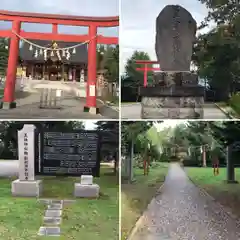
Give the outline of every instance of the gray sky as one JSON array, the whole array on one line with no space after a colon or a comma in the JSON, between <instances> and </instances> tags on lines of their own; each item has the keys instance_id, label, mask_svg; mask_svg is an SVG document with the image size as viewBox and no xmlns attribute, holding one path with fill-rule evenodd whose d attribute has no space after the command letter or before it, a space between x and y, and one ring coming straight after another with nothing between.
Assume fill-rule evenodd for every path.
<instances>
[{"instance_id":1,"label":"gray sky","mask_svg":"<svg viewBox=\"0 0 240 240\"><path fill-rule=\"evenodd\" d=\"M92 130L96 129L97 125L96 127L96 122L98 121L87 120L85 122L84 120L85 128L88 130Z\"/></svg>"},{"instance_id":2,"label":"gray sky","mask_svg":"<svg viewBox=\"0 0 240 240\"><path fill-rule=\"evenodd\" d=\"M48 13L57 14L71 15L86 16L119 16L119 4L118 0L39 0L35 1L31 0L0 0L0 9L3 10L19 11L28 12ZM28 24L26 23L21 26L26 31L51 32L51 25L35 24ZM59 26L60 33L76 33L82 34L87 33L87 28L83 27L73 27L69 26L67 27ZM118 36L118 26L113 28L99 28L98 33L107 36ZM0 29L7 29L10 25L6 22L0 21Z\"/></svg>"},{"instance_id":3,"label":"gray sky","mask_svg":"<svg viewBox=\"0 0 240 240\"><path fill-rule=\"evenodd\" d=\"M207 8L197 0L134 0L121 0L121 16L120 39L121 60L120 71L122 74L124 71L124 67L128 58L131 57L132 53L136 50L143 51L147 52L150 56L151 60L156 60L156 56L154 48L155 46L155 22L156 18L160 12L166 5L171 4L176 5L178 4L185 8L192 14L193 17L197 22L199 26L201 22L207 15ZM207 31L208 29L203 30Z\"/></svg>"}]
</instances>

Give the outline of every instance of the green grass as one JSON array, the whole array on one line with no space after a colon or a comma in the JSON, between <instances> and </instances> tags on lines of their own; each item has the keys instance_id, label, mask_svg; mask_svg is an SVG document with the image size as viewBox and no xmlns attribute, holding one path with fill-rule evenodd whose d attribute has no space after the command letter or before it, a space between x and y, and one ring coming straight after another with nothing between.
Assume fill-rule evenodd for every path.
<instances>
[{"instance_id":1,"label":"green grass","mask_svg":"<svg viewBox=\"0 0 240 240\"><path fill-rule=\"evenodd\" d=\"M226 168L220 168L220 172L218 176L214 176L213 173L213 169L211 168L196 168L186 167L185 169L188 175L193 182L205 190L218 201L223 205L232 209L233 213L234 213L240 217L240 211L239 207L240 197L240 184L228 184L225 182L226 178ZM235 169L235 172L236 180L240 182L240 169Z\"/></svg>"},{"instance_id":2,"label":"green grass","mask_svg":"<svg viewBox=\"0 0 240 240\"><path fill-rule=\"evenodd\" d=\"M118 183L118 178L112 174L113 170L107 167L101 168L101 178L93 180L100 185L100 195L99 199L77 199L75 203L70 204L64 207L63 211L61 229L61 237L55 237L54 239L64 240L73 239L112 240L118 240L119 218L119 213L118 194L119 190ZM35 198L15 198L11 196L11 191L10 187L12 179L0 179L0 240L28 240L26 239L41 240L51 239L54 237L38 237L37 234L39 228L42 224L45 206L41 204ZM42 198L73 199L73 186L75 182L79 182L80 178L63 178L43 177L43 185L44 189Z\"/></svg>"},{"instance_id":3,"label":"green grass","mask_svg":"<svg viewBox=\"0 0 240 240\"><path fill-rule=\"evenodd\" d=\"M134 172L135 182L131 184L126 183L126 184L122 183L121 205L122 213L122 220L121 225L122 239L125 240L128 236L135 224L138 219L142 214L147 207L151 200L156 194L156 192L160 187L164 181L166 175L168 170L168 163L157 164L154 168L151 168L148 176L143 176L143 169L134 168Z\"/></svg>"}]
</instances>

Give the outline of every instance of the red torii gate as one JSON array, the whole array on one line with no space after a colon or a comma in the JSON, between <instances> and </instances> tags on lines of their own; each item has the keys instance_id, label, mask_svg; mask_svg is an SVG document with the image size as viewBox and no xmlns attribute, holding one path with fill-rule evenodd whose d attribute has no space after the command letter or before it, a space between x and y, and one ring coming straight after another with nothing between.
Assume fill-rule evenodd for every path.
<instances>
[{"instance_id":1,"label":"red torii gate","mask_svg":"<svg viewBox=\"0 0 240 240\"><path fill-rule=\"evenodd\" d=\"M160 66L159 68L148 67L149 63L151 65L155 64L159 64L159 62L158 61L142 60L136 60L135 63L138 64L144 64L144 67L143 67L136 68L136 70L145 72L144 73L144 79L143 86L146 87L147 85L147 75L148 71L158 71L160 70Z\"/></svg>"},{"instance_id":2,"label":"red torii gate","mask_svg":"<svg viewBox=\"0 0 240 240\"><path fill-rule=\"evenodd\" d=\"M19 50L19 39L18 35L26 39L38 39L54 41L81 42L89 41L88 50L88 74L86 94L86 106L84 107L84 111L97 112L96 97L96 80L97 76L96 72L97 44L118 44L118 37L106 37L101 35L97 35L97 27L114 27L119 26L119 16L109 17L95 17L75 16L51 14L16 12L0 10L0 21L12 21L12 29L4 30L0 30L0 37L11 38L9 53L7 74L4 92L4 97L3 101L5 106L4 108L11 108L16 106L15 102L15 89L17 65ZM31 23L52 24L52 33L24 32L26 31L21 30L21 23L24 22ZM63 34L58 34L58 25L87 26L89 30L87 34L83 35Z\"/></svg>"}]
</instances>

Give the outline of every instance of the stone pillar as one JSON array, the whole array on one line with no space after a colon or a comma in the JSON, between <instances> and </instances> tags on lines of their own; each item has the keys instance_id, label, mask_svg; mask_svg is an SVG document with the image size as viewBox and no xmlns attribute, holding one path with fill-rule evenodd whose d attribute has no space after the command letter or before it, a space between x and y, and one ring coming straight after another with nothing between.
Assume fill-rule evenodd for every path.
<instances>
[{"instance_id":1,"label":"stone pillar","mask_svg":"<svg viewBox=\"0 0 240 240\"><path fill-rule=\"evenodd\" d=\"M43 62L42 69L42 79L45 80L45 64Z\"/></svg>"},{"instance_id":2,"label":"stone pillar","mask_svg":"<svg viewBox=\"0 0 240 240\"><path fill-rule=\"evenodd\" d=\"M97 34L97 26L95 25L90 25L89 28L89 35L90 41L88 47L88 77L87 81L86 98L86 105L84 108L84 112L89 112L93 114L97 114L98 113L96 97L96 89L97 73L96 75L97 67L96 61L97 57L97 38L95 37Z\"/></svg>"},{"instance_id":3,"label":"stone pillar","mask_svg":"<svg viewBox=\"0 0 240 240\"><path fill-rule=\"evenodd\" d=\"M62 65L62 81L64 81L64 75L65 71L63 70L65 70L64 66L64 62Z\"/></svg>"},{"instance_id":4,"label":"stone pillar","mask_svg":"<svg viewBox=\"0 0 240 240\"><path fill-rule=\"evenodd\" d=\"M16 32L12 33L10 44L7 73L4 91L3 105L2 107L6 109L16 108L15 97L15 92L16 76L18 60L19 46L19 37L15 34L15 33L19 34L20 34L21 25L21 21L16 20L12 22L12 31Z\"/></svg>"},{"instance_id":5,"label":"stone pillar","mask_svg":"<svg viewBox=\"0 0 240 240\"><path fill-rule=\"evenodd\" d=\"M31 66L31 76L33 80L34 78L34 69L35 67L33 63Z\"/></svg>"},{"instance_id":6,"label":"stone pillar","mask_svg":"<svg viewBox=\"0 0 240 240\"><path fill-rule=\"evenodd\" d=\"M80 74L80 83L81 85L85 85L85 74L84 69L81 69Z\"/></svg>"},{"instance_id":7,"label":"stone pillar","mask_svg":"<svg viewBox=\"0 0 240 240\"><path fill-rule=\"evenodd\" d=\"M227 183L238 183L235 179L235 174L234 163L234 159L232 157L232 152L233 150L231 145L227 147Z\"/></svg>"},{"instance_id":8,"label":"stone pillar","mask_svg":"<svg viewBox=\"0 0 240 240\"><path fill-rule=\"evenodd\" d=\"M73 78L73 82L76 82L76 68L74 67L72 71Z\"/></svg>"},{"instance_id":9,"label":"stone pillar","mask_svg":"<svg viewBox=\"0 0 240 240\"><path fill-rule=\"evenodd\" d=\"M12 195L15 196L38 197L40 196L42 189L42 181L40 180L36 180L35 177L35 126L33 125L28 124L24 125L23 129L18 131L18 145L19 167L19 179L16 180L12 182Z\"/></svg>"},{"instance_id":10,"label":"stone pillar","mask_svg":"<svg viewBox=\"0 0 240 240\"><path fill-rule=\"evenodd\" d=\"M72 81L72 69L69 69L68 74L68 80L71 81Z\"/></svg>"}]
</instances>

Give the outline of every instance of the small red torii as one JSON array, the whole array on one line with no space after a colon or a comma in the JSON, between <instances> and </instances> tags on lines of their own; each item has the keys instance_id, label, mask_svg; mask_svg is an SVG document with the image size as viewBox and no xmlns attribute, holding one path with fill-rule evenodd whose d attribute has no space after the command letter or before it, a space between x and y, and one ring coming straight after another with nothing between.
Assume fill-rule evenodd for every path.
<instances>
[{"instance_id":1,"label":"small red torii","mask_svg":"<svg viewBox=\"0 0 240 240\"><path fill-rule=\"evenodd\" d=\"M159 64L159 62L158 61L142 60L136 60L135 63L138 64L144 64L144 67L139 67L135 69L138 71L143 71L144 73L144 79L143 86L146 87L147 85L147 75L148 71L157 71L161 70L159 66L159 68L148 67L149 63L151 65L155 64Z\"/></svg>"}]
</instances>

